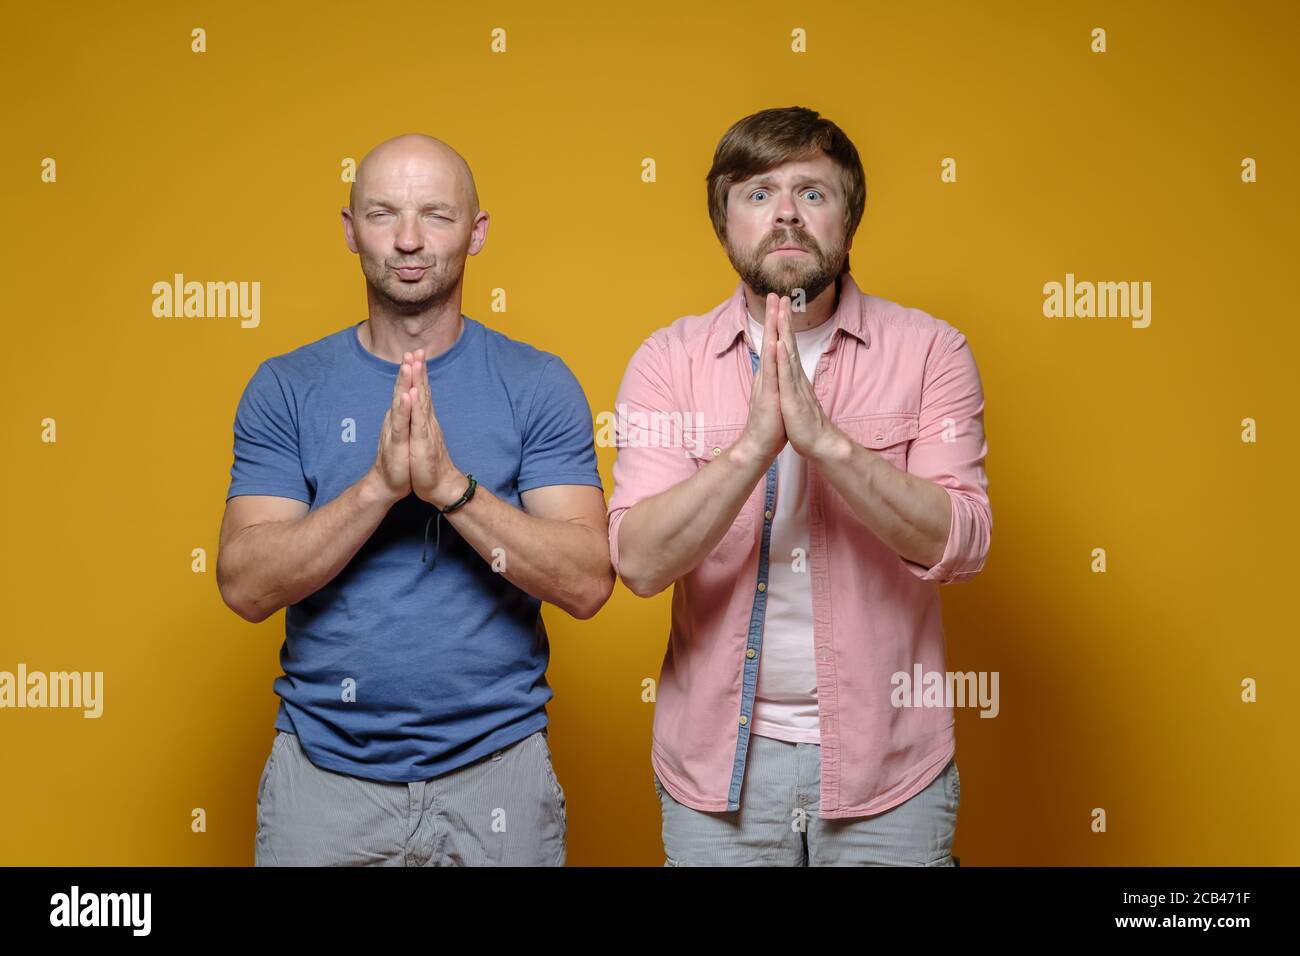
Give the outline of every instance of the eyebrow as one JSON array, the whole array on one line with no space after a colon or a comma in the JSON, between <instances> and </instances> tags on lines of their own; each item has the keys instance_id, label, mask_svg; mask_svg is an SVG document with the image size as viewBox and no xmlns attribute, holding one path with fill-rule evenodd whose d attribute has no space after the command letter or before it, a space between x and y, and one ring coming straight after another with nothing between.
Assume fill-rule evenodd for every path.
<instances>
[{"instance_id":1,"label":"eyebrow","mask_svg":"<svg viewBox=\"0 0 1300 956\"><path fill-rule=\"evenodd\" d=\"M835 192L834 186L817 177L809 177L795 180L804 185L813 185L818 187L827 192ZM777 185L774 181L764 175L751 178L743 183L743 188L749 188L757 186L773 186Z\"/></svg>"},{"instance_id":2,"label":"eyebrow","mask_svg":"<svg viewBox=\"0 0 1300 956\"><path fill-rule=\"evenodd\" d=\"M383 199L373 197L368 199L364 207L367 211L379 207L389 209L396 209L398 206ZM421 208L425 210L436 209L441 209L455 212L458 208L452 204L442 201L433 201L424 204Z\"/></svg>"}]
</instances>

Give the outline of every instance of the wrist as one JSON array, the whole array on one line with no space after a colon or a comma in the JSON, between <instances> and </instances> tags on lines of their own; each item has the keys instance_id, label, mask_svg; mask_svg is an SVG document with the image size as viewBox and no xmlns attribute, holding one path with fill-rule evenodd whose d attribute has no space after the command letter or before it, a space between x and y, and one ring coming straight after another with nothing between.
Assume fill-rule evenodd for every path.
<instances>
[{"instance_id":1,"label":"wrist","mask_svg":"<svg viewBox=\"0 0 1300 956\"><path fill-rule=\"evenodd\" d=\"M765 472L775 455L766 457L759 447L746 434L742 434L740 438L725 450L724 456L728 462L744 470L760 473Z\"/></svg>"},{"instance_id":2,"label":"wrist","mask_svg":"<svg viewBox=\"0 0 1300 956\"><path fill-rule=\"evenodd\" d=\"M808 451L807 457L815 462L823 464L844 464L851 460L855 444L844 432L830 422L826 422L820 433L814 440Z\"/></svg>"},{"instance_id":3,"label":"wrist","mask_svg":"<svg viewBox=\"0 0 1300 956\"><path fill-rule=\"evenodd\" d=\"M367 507L381 507L386 510L392 507L400 498L388 486L380 474L373 468L363 476L358 485L358 494L363 505Z\"/></svg>"},{"instance_id":4,"label":"wrist","mask_svg":"<svg viewBox=\"0 0 1300 956\"><path fill-rule=\"evenodd\" d=\"M452 475L443 482L432 493L429 500L437 509L442 510L457 502L467 491L469 484L468 476L462 473L458 469L453 471Z\"/></svg>"}]
</instances>

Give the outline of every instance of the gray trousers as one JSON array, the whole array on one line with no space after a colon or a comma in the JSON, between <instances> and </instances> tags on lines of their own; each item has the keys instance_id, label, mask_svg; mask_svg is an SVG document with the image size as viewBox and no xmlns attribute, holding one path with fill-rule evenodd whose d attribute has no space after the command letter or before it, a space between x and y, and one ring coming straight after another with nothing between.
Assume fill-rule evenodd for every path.
<instances>
[{"instance_id":1,"label":"gray trousers","mask_svg":"<svg viewBox=\"0 0 1300 956\"><path fill-rule=\"evenodd\" d=\"M567 817L565 795L555 775L544 729L466 766L428 780L406 783L373 781L317 767L308 758L295 734L278 731L258 784L255 859L256 866L565 866Z\"/></svg>"},{"instance_id":2,"label":"gray trousers","mask_svg":"<svg viewBox=\"0 0 1300 956\"><path fill-rule=\"evenodd\" d=\"M871 816L822 820L816 811L820 798L820 746L753 735L750 739L739 811L705 812L684 806L667 793L656 774L653 781L661 803L666 866L820 866L824 865L955 866L951 853L960 798L960 779L954 757L929 785L897 807Z\"/></svg>"}]
</instances>

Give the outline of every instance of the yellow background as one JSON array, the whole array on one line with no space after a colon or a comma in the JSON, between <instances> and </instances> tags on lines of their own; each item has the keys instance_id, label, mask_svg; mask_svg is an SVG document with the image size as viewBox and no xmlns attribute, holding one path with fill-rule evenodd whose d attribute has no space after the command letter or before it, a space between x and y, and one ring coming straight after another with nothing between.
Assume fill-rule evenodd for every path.
<instances>
[{"instance_id":1,"label":"yellow background","mask_svg":"<svg viewBox=\"0 0 1300 956\"><path fill-rule=\"evenodd\" d=\"M5 287L0 669L105 671L105 714L96 722L70 710L1 710L0 864L251 864L255 788L271 742L283 614L250 626L222 604L214 575L237 398L258 363L364 318L363 276L342 240L340 163L403 131L445 138L469 160L491 222L486 250L468 264L463 312L559 356L579 375L594 411L611 408L626 360L649 331L722 302L737 281L707 222L704 180L717 140L734 120L768 106L808 105L834 120L857 142L868 176L868 206L851 255L863 290L931 312L967 334L984 380L994 544L981 577L943 591L950 669L1000 672L1001 715L956 714L963 797L954 852L971 864L1294 864L1300 861L1294 601L1297 322L1293 306L1297 148L1296 3L658 3L564 9L552 4L89 3L10 6L0 40L4 89ZM596 619L580 623L549 607L552 750L568 799L570 864L662 863L642 679L657 676L667 636L668 594L643 602L621 587ZM261 281L261 327L243 330L236 319L154 318L151 285L178 272L194 280ZM1152 282L1152 326L1134 330L1125 319L1045 319L1042 286L1070 272L1080 280ZM1090 30L1107 29L1108 53L1090 52ZM492 28L507 30L508 53L489 52ZM1244 156L1258 160L1259 183L1240 181ZM939 162L956 158L958 182L940 183ZM1242 418L1259 422L1259 443L1241 442ZM1259 681L1258 703L1239 700L1244 677ZM207 29L207 53L191 53L191 28ZM508 291L508 313L487 309L495 287ZM1089 571L1094 547L1107 549L1108 573ZM39 181L45 156L57 159L58 183ZM207 833L190 832L192 808L206 808ZM39 440L44 417L57 419L57 444ZM808 53L789 51L795 27L808 31ZM1090 831L1092 808L1106 808L1108 832ZM207 549L207 573L190 571L194 547ZM640 181L642 158L656 159L657 182ZM608 493L614 450L599 450Z\"/></svg>"}]
</instances>

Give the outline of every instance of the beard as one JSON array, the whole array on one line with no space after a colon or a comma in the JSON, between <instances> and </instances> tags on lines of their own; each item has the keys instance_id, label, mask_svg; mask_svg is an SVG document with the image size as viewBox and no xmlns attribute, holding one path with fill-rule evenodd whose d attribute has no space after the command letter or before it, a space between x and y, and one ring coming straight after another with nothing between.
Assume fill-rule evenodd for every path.
<instances>
[{"instance_id":1,"label":"beard","mask_svg":"<svg viewBox=\"0 0 1300 956\"><path fill-rule=\"evenodd\" d=\"M842 243L823 249L809 233L797 227L774 233L750 250L739 250L728 241L726 250L733 267L744 283L758 295L765 296L772 293L793 298L795 290L803 290L805 304L810 302L837 280L845 260L845 250ZM787 244L799 245L810 253L801 257L768 257L767 252Z\"/></svg>"},{"instance_id":2,"label":"beard","mask_svg":"<svg viewBox=\"0 0 1300 956\"><path fill-rule=\"evenodd\" d=\"M455 282L438 270L438 262L431 263L421 280L417 282L404 281L382 261L362 260L363 271L367 284L374 294L396 313L414 315L423 313L447 299L453 293Z\"/></svg>"}]
</instances>

